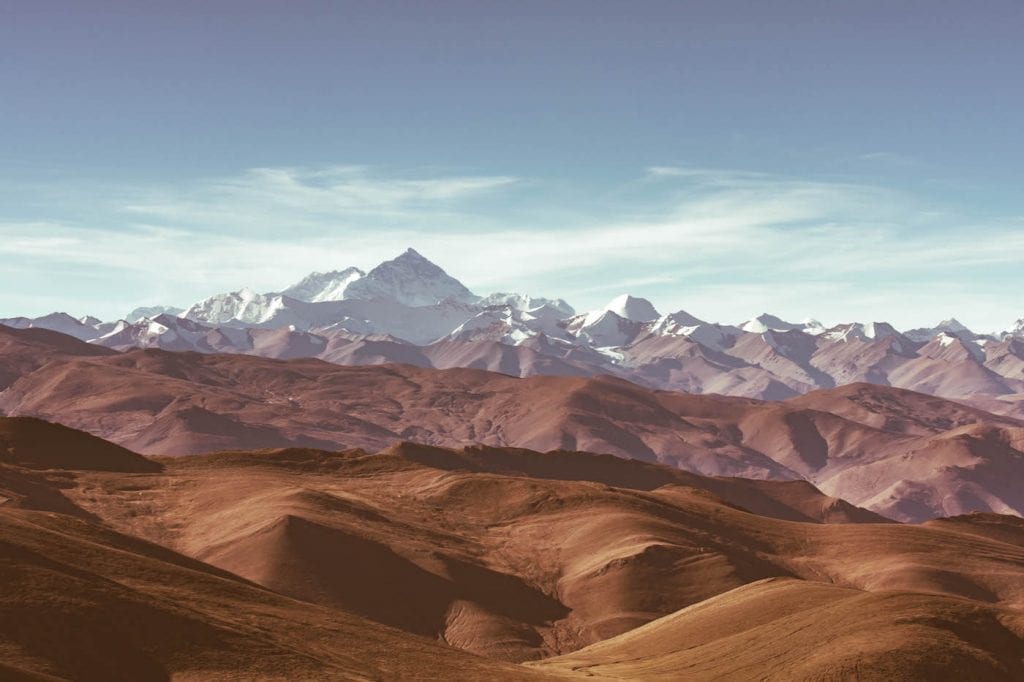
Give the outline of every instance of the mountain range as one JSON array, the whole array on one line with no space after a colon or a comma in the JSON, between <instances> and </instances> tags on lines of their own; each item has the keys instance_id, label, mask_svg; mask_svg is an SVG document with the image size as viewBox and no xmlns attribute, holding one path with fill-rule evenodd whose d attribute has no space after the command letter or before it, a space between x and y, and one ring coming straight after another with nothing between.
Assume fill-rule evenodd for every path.
<instances>
[{"instance_id":1,"label":"mountain range","mask_svg":"<svg viewBox=\"0 0 1024 682\"><path fill-rule=\"evenodd\" d=\"M900 331L885 323L791 323L768 314L734 325L707 323L683 311L663 315L647 300L623 294L599 310L577 313L566 301L503 293L480 297L412 250L365 273L353 268L311 275L283 292L263 294L243 289L179 309L154 306L112 322L60 313L0 325L0 678L36 680L291 679L555 680L574 679L1021 679L1024 675L1024 442L1022 329L983 337L950 320L930 329Z\"/></svg>"},{"instance_id":2,"label":"mountain range","mask_svg":"<svg viewBox=\"0 0 1024 682\"><path fill-rule=\"evenodd\" d=\"M383 449L403 440L441 447L462 447L473 444L541 450L584 450L662 464L708 476L738 476L761 480L805 480L832 496L904 522L978 511L1024 515L1024 494L1017 482L1024 479L1024 421L960 403L899 388L859 382L778 401L655 390L614 376L534 376L526 378L471 368L436 369L408 364L339 365L314 358L273 359L239 354L175 352L152 348L116 351L47 330L0 328L0 414L38 417L75 427L147 455L175 456L228 449L291 447Z\"/></svg>"},{"instance_id":3,"label":"mountain range","mask_svg":"<svg viewBox=\"0 0 1024 682\"><path fill-rule=\"evenodd\" d=\"M768 313L734 325L705 322L683 311L662 314L647 300L622 294L600 309L579 313L565 301L505 292L478 296L412 248L366 272L353 267L310 275L282 292L258 293L250 289L215 295L183 309L161 306L137 309L115 322L57 312L40 318L0 318L0 324L16 328L42 328L58 331L99 346L120 350L139 348L255 355L274 358L317 358L344 365L402 363L435 368L481 368L522 377L535 375L616 376L650 388L782 400L811 391L861 382L904 388L968 403L999 414L1024 418L1024 319L1000 334L977 334L951 318L931 328L900 331L885 322L853 322L827 328L813 320L793 324Z\"/></svg>"}]
</instances>

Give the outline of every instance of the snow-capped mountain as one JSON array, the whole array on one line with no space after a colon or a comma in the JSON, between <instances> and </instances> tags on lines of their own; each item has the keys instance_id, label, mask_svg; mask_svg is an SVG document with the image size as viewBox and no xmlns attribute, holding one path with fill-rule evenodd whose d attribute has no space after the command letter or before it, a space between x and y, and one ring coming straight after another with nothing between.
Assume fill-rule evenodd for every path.
<instances>
[{"instance_id":1,"label":"snow-capped mountain","mask_svg":"<svg viewBox=\"0 0 1024 682\"><path fill-rule=\"evenodd\" d=\"M973 340L980 337L953 317L942 321L933 327L919 328L913 329L903 332L903 335L909 339L916 342L926 342L940 334L944 333L953 335L964 339Z\"/></svg>"},{"instance_id":2,"label":"snow-capped mountain","mask_svg":"<svg viewBox=\"0 0 1024 682\"><path fill-rule=\"evenodd\" d=\"M601 348L614 348L627 345L641 335L645 328L645 323L629 319L609 310L600 310L573 317L566 321L565 328L576 340L592 347Z\"/></svg>"},{"instance_id":3,"label":"snow-capped mountain","mask_svg":"<svg viewBox=\"0 0 1024 682\"><path fill-rule=\"evenodd\" d=\"M568 318L558 325L575 339L591 347L608 349L624 346L646 333L660 316L649 300L624 294L613 299L602 308Z\"/></svg>"},{"instance_id":4,"label":"snow-capped mountain","mask_svg":"<svg viewBox=\"0 0 1024 682\"><path fill-rule=\"evenodd\" d=\"M353 282L365 276L364 272L354 267L350 267L325 273L314 272L307 276L299 282L286 289L281 293L294 299L307 302L339 301L344 300L347 287Z\"/></svg>"},{"instance_id":5,"label":"snow-capped mountain","mask_svg":"<svg viewBox=\"0 0 1024 682\"><path fill-rule=\"evenodd\" d=\"M479 367L515 374L612 374L655 388L779 399L815 389L863 381L913 389L959 400L984 401L984 409L1024 410L1024 404L1003 399L1024 391L1024 319L1006 334L979 336L952 318L932 327L901 332L885 322L849 323L826 328L812 319L795 324L766 313L736 326L708 322L681 310L661 315L650 301L624 293L600 308L579 314L564 300L503 291L480 297L412 248L365 273L353 267L310 275L282 292L259 293L249 288L212 296L184 310L156 306L134 310L125 320L110 322L58 313L36 318L11 318L0 322L8 327L50 329L117 350L144 348L211 353L246 353L278 358L313 357L344 364L402 362L427 367Z\"/></svg>"},{"instance_id":6,"label":"snow-capped mountain","mask_svg":"<svg viewBox=\"0 0 1024 682\"><path fill-rule=\"evenodd\" d=\"M722 350L733 345L737 337L744 333L739 327L705 322L684 311L679 311L662 316L654 322L650 329L650 334L662 337L680 337L692 340L704 346L714 350Z\"/></svg>"},{"instance_id":7,"label":"snow-capped mountain","mask_svg":"<svg viewBox=\"0 0 1024 682\"><path fill-rule=\"evenodd\" d=\"M122 320L118 322L112 330L92 342L119 350L124 350L135 347L142 348L160 348L165 350L211 352L239 352L245 348L241 341L245 336L245 331L233 329L225 330L207 326L192 320L169 314L162 314L149 318L144 318L133 323ZM218 343L214 340L222 337L226 342Z\"/></svg>"},{"instance_id":8,"label":"snow-capped mountain","mask_svg":"<svg viewBox=\"0 0 1024 682\"><path fill-rule=\"evenodd\" d=\"M157 306L149 306L139 307L133 310L123 318L127 322L132 323L137 322L145 318L151 319L163 314L178 315L184 312L183 308L171 306L155 305Z\"/></svg>"},{"instance_id":9,"label":"snow-capped mountain","mask_svg":"<svg viewBox=\"0 0 1024 682\"><path fill-rule=\"evenodd\" d=\"M409 249L394 259L382 263L371 270L364 276L350 283L343 292L346 299L370 300L389 300L411 307L429 306L448 301L464 304L476 304L480 299L457 280L413 249Z\"/></svg>"},{"instance_id":10,"label":"snow-capped mountain","mask_svg":"<svg viewBox=\"0 0 1024 682\"><path fill-rule=\"evenodd\" d=\"M487 308L496 306L509 307L522 312L536 311L542 308L550 309L559 315L561 319L568 318L575 314L575 309L562 299L550 299L515 293L497 292L484 297L478 301L478 305Z\"/></svg>"},{"instance_id":11,"label":"snow-capped mountain","mask_svg":"<svg viewBox=\"0 0 1024 682\"><path fill-rule=\"evenodd\" d=\"M692 330L708 323L692 315L685 311L681 310L676 312L665 315L657 319L651 332L661 335L675 336L686 335Z\"/></svg>"},{"instance_id":12,"label":"snow-capped mountain","mask_svg":"<svg viewBox=\"0 0 1024 682\"><path fill-rule=\"evenodd\" d=\"M561 301L549 302L545 299L530 299L533 304L541 303L534 307L524 310L522 305L489 305L450 333L447 339L464 341L488 339L517 346L528 340L542 334L550 338L571 339L562 322L566 311L573 309Z\"/></svg>"},{"instance_id":13,"label":"snow-capped mountain","mask_svg":"<svg viewBox=\"0 0 1024 682\"><path fill-rule=\"evenodd\" d=\"M854 323L839 325L820 333L822 337L830 340L846 342L856 339L864 341L894 337L906 340L896 329L887 323L881 322L872 322L868 323Z\"/></svg>"},{"instance_id":14,"label":"snow-capped mountain","mask_svg":"<svg viewBox=\"0 0 1024 682\"><path fill-rule=\"evenodd\" d=\"M183 317L201 322L216 324L224 324L239 323L247 325L261 325L274 319L276 315L287 307L288 297L281 294L260 294L249 288L244 288L234 292L212 296L195 304L184 312Z\"/></svg>"},{"instance_id":15,"label":"snow-capped mountain","mask_svg":"<svg viewBox=\"0 0 1024 682\"><path fill-rule=\"evenodd\" d=\"M325 328L340 329L361 334L389 334L417 343L426 343L446 335L480 312L479 297L412 248L396 258L382 263L365 274L354 267L328 273L313 273L283 292L260 294L248 288L210 297L191 306L182 316L202 323L221 326L270 328L289 327L301 330Z\"/></svg>"},{"instance_id":16,"label":"snow-capped mountain","mask_svg":"<svg viewBox=\"0 0 1024 682\"><path fill-rule=\"evenodd\" d=\"M511 345L518 345L535 336L540 330L536 329L531 325L532 319L525 317L523 313L513 308L503 308L498 307L482 311L462 324L450 333L447 338L454 341L468 341L491 340Z\"/></svg>"},{"instance_id":17,"label":"snow-capped mountain","mask_svg":"<svg viewBox=\"0 0 1024 682\"><path fill-rule=\"evenodd\" d=\"M602 309L607 312L611 312L624 319L639 322L650 322L658 319L660 315L651 302L646 299L634 297L624 293L611 301Z\"/></svg>"},{"instance_id":18,"label":"snow-capped mountain","mask_svg":"<svg viewBox=\"0 0 1024 682\"><path fill-rule=\"evenodd\" d=\"M768 313L764 313L739 325L742 331L759 334L769 331L801 331L814 335L824 332L826 330L821 323L813 319L808 319L800 323L790 323Z\"/></svg>"}]
</instances>

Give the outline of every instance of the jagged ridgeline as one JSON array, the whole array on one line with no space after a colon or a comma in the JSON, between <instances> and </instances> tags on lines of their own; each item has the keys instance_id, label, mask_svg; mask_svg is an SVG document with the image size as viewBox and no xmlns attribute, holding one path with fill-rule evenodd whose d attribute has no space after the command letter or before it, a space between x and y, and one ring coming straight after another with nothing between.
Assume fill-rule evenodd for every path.
<instances>
[{"instance_id":1,"label":"jagged ridgeline","mask_svg":"<svg viewBox=\"0 0 1024 682\"><path fill-rule=\"evenodd\" d=\"M519 376L612 374L651 388L783 400L813 390L863 382L906 388L969 403L999 414L1024 416L1024 404L1012 397L1024 391L1024 319L1005 332L979 335L951 318L931 328L900 331L885 322L854 322L826 328L814 319L794 324L767 313L736 325L704 321L684 311L661 314L650 301L628 295L618 296L601 309L578 313L565 300L514 293L476 294L418 252L411 249L365 273L355 267L310 275L281 292L260 293L248 288L209 297L184 309L161 305L136 309L123 320L109 321L57 313L38 318L5 318L0 324L56 330L100 346L121 350L137 347L209 353L240 353L276 358L314 357L338 364L404 363L433 368L476 367Z\"/></svg>"}]
</instances>

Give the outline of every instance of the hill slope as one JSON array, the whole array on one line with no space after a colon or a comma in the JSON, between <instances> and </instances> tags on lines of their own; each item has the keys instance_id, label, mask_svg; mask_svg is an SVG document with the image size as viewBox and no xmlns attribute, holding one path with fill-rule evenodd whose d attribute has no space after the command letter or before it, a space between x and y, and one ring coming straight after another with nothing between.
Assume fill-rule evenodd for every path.
<instances>
[{"instance_id":1,"label":"hill slope","mask_svg":"<svg viewBox=\"0 0 1024 682\"><path fill-rule=\"evenodd\" d=\"M0 482L31 482L35 497L0 499L0 573L6 587L0 604L0 672L11 678L137 679L194 678L521 679L583 676L720 678L755 675L789 679L854 674L867 679L917 678L948 674L997 680L1019 678L1024 592L1024 520L982 513L911 526L892 523L817 491L805 482L708 478L666 467L609 456L477 446L457 450L403 443L379 452L296 449L231 452L162 459L151 472L29 468L0 463ZM509 663L552 657L527 668Z\"/></svg>"},{"instance_id":2,"label":"hill slope","mask_svg":"<svg viewBox=\"0 0 1024 682\"><path fill-rule=\"evenodd\" d=\"M1024 616L1019 612L979 605L965 600L913 592L869 593L854 589L787 579L769 579L746 585L570 655L532 665L538 670L580 673L591 679L777 679L781 680L826 679L891 680L916 679L1020 679L1024 674Z\"/></svg>"},{"instance_id":3,"label":"hill slope","mask_svg":"<svg viewBox=\"0 0 1024 682\"><path fill-rule=\"evenodd\" d=\"M176 678L207 679L438 679L532 679L529 671L475 658L348 614L285 598L173 552L64 515L0 508L0 578L5 586L0 599L0 675L6 679L145 680Z\"/></svg>"},{"instance_id":4,"label":"hill slope","mask_svg":"<svg viewBox=\"0 0 1024 682\"><path fill-rule=\"evenodd\" d=\"M835 584L872 592L895 590L936 593L1019 610L1024 604L1024 542L965 532L963 524L916 526L895 524L817 492L806 483L710 479L663 467L608 456L481 447L452 450L405 443L376 454L298 449L215 454L162 460L164 472L141 476L79 471L63 491L78 506L121 531L144 537L293 597L347 611L489 657L517 661L571 652L756 580L781 576Z\"/></svg>"},{"instance_id":5,"label":"hill slope","mask_svg":"<svg viewBox=\"0 0 1024 682\"><path fill-rule=\"evenodd\" d=\"M1024 491L1008 483L1024 477L1021 422L942 399L888 387L860 383L812 393L780 403L709 395L697 396L652 390L612 377L533 377L526 380L476 369L437 370L405 365L342 367L310 359L283 361L243 356L195 354L148 350L110 356L61 358L25 372L0 397L0 411L61 421L145 454L185 454L220 449L278 447L358 447L376 451L403 439L454 447L475 443L546 450L559 449L584 450L667 464L698 473L768 479L805 479L834 496L900 520L916 521L976 511L1024 514Z\"/></svg>"}]
</instances>

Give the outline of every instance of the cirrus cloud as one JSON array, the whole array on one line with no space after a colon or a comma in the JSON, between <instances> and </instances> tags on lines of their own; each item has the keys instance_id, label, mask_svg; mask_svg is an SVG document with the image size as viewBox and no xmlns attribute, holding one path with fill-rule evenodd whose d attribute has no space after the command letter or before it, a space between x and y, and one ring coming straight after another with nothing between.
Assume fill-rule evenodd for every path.
<instances>
[{"instance_id":1,"label":"cirrus cloud","mask_svg":"<svg viewBox=\"0 0 1024 682\"><path fill-rule=\"evenodd\" d=\"M830 323L867 315L910 327L957 313L984 330L1019 317L1011 287L998 285L1008 277L1020 287L1019 263L1024 261L1024 224L1019 218L980 223L883 187L728 170L662 166L648 169L635 180L588 203L569 201L540 179L427 171L388 173L367 167L338 165L321 168L254 168L232 176L161 185L120 183L86 201L86 192L69 192L76 202L58 219L35 207L33 220L0 219L0 258L11 264L1 276L0 315L46 313L53 306L110 317L135 305L158 302L179 304L245 285L261 290L279 290L311 271L355 265L366 269L412 245L480 293L498 289L561 296L583 309L595 305L620 288L651 297L664 311L683 307L704 318L733 322L766 310L794 317L816 316ZM45 206L48 192L68 197L68 185L26 188L34 206Z\"/></svg>"}]
</instances>

